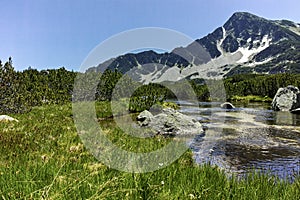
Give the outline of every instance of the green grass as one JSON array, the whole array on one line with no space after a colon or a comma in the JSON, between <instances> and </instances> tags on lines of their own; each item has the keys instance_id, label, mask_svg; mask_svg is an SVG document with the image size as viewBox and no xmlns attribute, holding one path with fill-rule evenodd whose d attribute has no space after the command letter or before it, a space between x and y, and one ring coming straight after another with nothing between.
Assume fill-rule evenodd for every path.
<instances>
[{"instance_id":1,"label":"green grass","mask_svg":"<svg viewBox=\"0 0 300 200\"><path fill-rule=\"evenodd\" d=\"M229 99L231 101L241 101L256 102L272 102L272 99L270 97L266 96L264 97L252 95L247 95L249 96L234 96Z\"/></svg>"},{"instance_id":2,"label":"green grass","mask_svg":"<svg viewBox=\"0 0 300 200\"><path fill-rule=\"evenodd\" d=\"M206 165L202 166L196 166L193 161L191 152L189 150L175 162L169 166L158 171L140 174L126 173L111 169L97 161L84 147L76 131L72 117L72 106L70 104L61 106L55 105L34 108L31 112L25 114L13 115L20 122L0 123L0 199L7 199L290 199L300 199L300 179L298 178L294 183L290 183L265 176L255 176L246 180L238 181L234 179L227 178L225 174L217 168ZM117 144L126 144L126 149L144 151L159 148L172 140L156 137L148 140L147 145L138 145L140 141L126 136L115 126L114 121L99 121L113 142ZM108 103L97 103L97 116L103 118L111 116Z\"/></svg>"}]
</instances>

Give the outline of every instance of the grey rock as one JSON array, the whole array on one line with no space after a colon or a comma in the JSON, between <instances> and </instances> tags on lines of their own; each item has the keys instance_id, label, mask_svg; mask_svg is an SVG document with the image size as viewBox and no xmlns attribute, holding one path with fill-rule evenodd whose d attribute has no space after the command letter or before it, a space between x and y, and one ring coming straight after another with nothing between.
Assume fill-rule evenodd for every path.
<instances>
[{"instance_id":1,"label":"grey rock","mask_svg":"<svg viewBox=\"0 0 300 200\"><path fill-rule=\"evenodd\" d=\"M167 135L171 136L184 135L193 135L202 133L203 131L202 125L196 119L192 118L170 108L167 108L162 110L162 112L154 116L150 113L150 115L148 111L144 111L137 117L139 122L140 126L147 127L151 128L156 134Z\"/></svg>"},{"instance_id":2,"label":"grey rock","mask_svg":"<svg viewBox=\"0 0 300 200\"><path fill-rule=\"evenodd\" d=\"M300 107L300 92L298 88L290 85L290 86L285 87L283 88L279 88L272 102L272 109L276 111L289 111L294 110Z\"/></svg>"},{"instance_id":3,"label":"grey rock","mask_svg":"<svg viewBox=\"0 0 300 200\"><path fill-rule=\"evenodd\" d=\"M151 114L149 111L145 110L144 111L140 113L137 117L137 120L140 126L145 126L149 125L149 124L153 118L152 112Z\"/></svg>"},{"instance_id":4,"label":"grey rock","mask_svg":"<svg viewBox=\"0 0 300 200\"><path fill-rule=\"evenodd\" d=\"M236 107L234 105L228 102L226 102L222 104L221 103L220 107L226 109L233 109Z\"/></svg>"}]
</instances>

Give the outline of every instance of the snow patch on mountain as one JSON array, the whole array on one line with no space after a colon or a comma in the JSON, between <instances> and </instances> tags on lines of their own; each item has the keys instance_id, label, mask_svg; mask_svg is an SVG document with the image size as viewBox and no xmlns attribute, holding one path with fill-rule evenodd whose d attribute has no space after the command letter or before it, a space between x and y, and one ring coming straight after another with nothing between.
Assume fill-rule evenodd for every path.
<instances>
[{"instance_id":1,"label":"snow patch on mountain","mask_svg":"<svg viewBox=\"0 0 300 200\"><path fill-rule=\"evenodd\" d=\"M159 83L165 81L177 81L183 78L185 78L181 75L180 70L178 67L172 67L168 69L159 77L155 77L154 79L143 79L144 81L144 83L151 83L149 82ZM144 76L143 78L145 78Z\"/></svg>"},{"instance_id":2,"label":"snow patch on mountain","mask_svg":"<svg viewBox=\"0 0 300 200\"><path fill-rule=\"evenodd\" d=\"M257 48L248 49L251 47L239 47L239 50L238 48L237 52L241 52L242 56L243 55L241 59L236 62L239 63L244 63L250 61L253 56L269 47L272 40L273 39L268 37L270 36L266 35L261 39L263 40L259 41L255 41L252 43L258 43L260 42L261 44L262 45ZM248 39L248 40L249 41L251 38Z\"/></svg>"},{"instance_id":3,"label":"snow patch on mountain","mask_svg":"<svg viewBox=\"0 0 300 200\"><path fill-rule=\"evenodd\" d=\"M159 69L155 69L154 72L146 75L142 74L140 78L144 83L155 82L172 81L176 81L181 79L185 77L197 78L201 78L208 79L213 77L215 79L222 79L226 73L239 64L243 63L246 66L253 67L262 64L266 63L272 60L274 58L269 58L263 61L259 62L250 62L254 56L269 47L273 39L267 35L263 36L261 40L257 40L253 41L251 37L247 39L247 44L242 47L239 47L237 51L233 52L234 53L227 52L222 48L222 44L226 37L226 31L224 27L222 27L223 33L223 37L217 43L217 49L222 53L219 57L212 59L208 62L204 64L196 65L193 61L189 67L181 69L177 66L173 66L169 68ZM260 45L256 48L254 47L250 48L251 41L254 46ZM194 60L194 56L190 55L193 56L192 60Z\"/></svg>"},{"instance_id":4,"label":"snow patch on mountain","mask_svg":"<svg viewBox=\"0 0 300 200\"><path fill-rule=\"evenodd\" d=\"M300 25L291 21L283 20L278 20L274 21L274 22L282 27L287 29L299 35L300 35Z\"/></svg>"},{"instance_id":5,"label":"snow patch on mountain","mask_svg":"<svg viewBox=\"0 0 300 200\"><path fill-rule=\"evenodd\" d=\"M223 36L217 43L217 45L216 45L219 52L221 52L221 55L224 55L226 53L222 47L223 46L221 46L224 41L226 38L226 31L224 27L222 25L222 30Z\"/></svg>"},{"instance_id":6,"label":"snow patch on mountain","mask_svg":"<svg viewBox=\"0 0 300 200\"><path fill-rule=\"evenodd\" d=\"M273 60L275 58L270 57L272 58L269 58L263 61L257 62L252 62L247 64L246 66L251 67L255 67L255 66L264 64L269 62Z\"/></svg>"},{"instance_id":7,"label":"snow patch on mountain","mask_svg":"<svg viewBox=\"0 0 300 200\"><path fill-rule=\"evenodd\" d=\"M162 70L157 68L159 67L156 65L155 66L155 70L153 72L145 74L140 74L140 77L144 84L147 84L158 78L159 72Z\"/></svg>"},{"instance_id":8,"label":"snow patch on mountain","mask_svg":"<svg viewBox=\"0 0 300 200\"><path fill-rule=\"evenodd\" d=\"M289 27L289 31L290 30L295 33L299 35L300 35L300 27L298 24L297 27Z\"/></svg>"},{"instance_id":9,"label":"snow patch on mountain","mask_svg":"<svg viewBox=\"0 0 300 200\"><path fill-rule=\"evenodd\" d=\"M200 65L193 65L189 67L182 69L181 73L179 74L178 72L177 77L186 77L191 76L191 78L210 78L212 77L216 79L220 79L224 76L225 72L219 67L222 67L226 65L234 65L242 56L240 52L236 52L231 54L227 53L226 54L213 59L210 61L204 64ZM167 74L168 71L165 72L164 77L165 79L175 75L174 73L175 71L179 72L179 70L174 70L172 74ZM165 81L162 79L158 80L161 81Z\"/></svg>"}]
</instances>

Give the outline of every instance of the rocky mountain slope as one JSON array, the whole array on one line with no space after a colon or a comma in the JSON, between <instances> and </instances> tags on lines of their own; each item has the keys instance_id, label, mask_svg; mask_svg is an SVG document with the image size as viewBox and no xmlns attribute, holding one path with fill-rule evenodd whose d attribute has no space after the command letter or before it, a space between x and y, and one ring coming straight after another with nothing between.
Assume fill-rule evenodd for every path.
<instances>
[{"instance_id":1,"label":"rocky mountain slope","mask_svg":"<svg viewBox=\"0 0 300 200\"><path fill-rule=\"evenodd\" d=\"M118 70L129 75L135 79L146 83L150 82L173 81L179 80L185 78L220 78L241 73L259 73L272 74L285 72L296 73L300 73L300 24L295 23L287 20L268 20L246 12L238 12L233 14L225 24L206 36L195 41L186 47L180 47L173 50L172 52L159 54L153 51L146 51L134 54L133 53L127 54L114 58L88 70L102 71L104 69Z\"/></svg>"}]
</instances>

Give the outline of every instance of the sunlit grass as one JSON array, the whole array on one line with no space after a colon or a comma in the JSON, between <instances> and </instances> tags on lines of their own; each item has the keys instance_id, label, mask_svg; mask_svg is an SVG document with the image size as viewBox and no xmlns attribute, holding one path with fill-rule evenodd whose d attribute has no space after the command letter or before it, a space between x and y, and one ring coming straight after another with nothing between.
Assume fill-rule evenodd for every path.
<instances>
[{"instance_id":1,"label":"sunlit grass","mask_svg":"<svg viewBox=\"0 0 300 200\"><path fill-rule=\"evenodd\" d=\"M267 96L264 97L260 96L250 95L246 95L248 96L234 96L229 99L231 101L241 101L256 102L272 102L272 98L271 98Z\"/></svg>"},{"instance_id":2,"label":"sunlit grass","mask_svg":"<svg viewBox=\"0 0 300 200\"><path fill-rule=\"evenodd\" d=\"M12 115L20 122L0 123L0 199L130 199L290 199L300 199L300 180L298 179L293 183L275 180L267 176L255 176L246 180L237 181L235 178L231 179L217 168L206 165L198 167L193 161L191 152L187 151L182 157L166 168L153 172L138 174L122 172L109 168L95 159L85 148L77 134L72 117L72 106L70 104L62 106L54 105L34 108L31 112L19 115ZM114 122L100 120L99 122L112 140L117 145L125 144L125 149L142 151L148 151L159 148L168 143L170 139L156 137L148 139L147 145L139 146L140 141L122 133L119 128L115 126ZM98 118L103 118L111 116L110 109L107 103L97 103L96 109Z\"/></svg>"}]
</instances>

